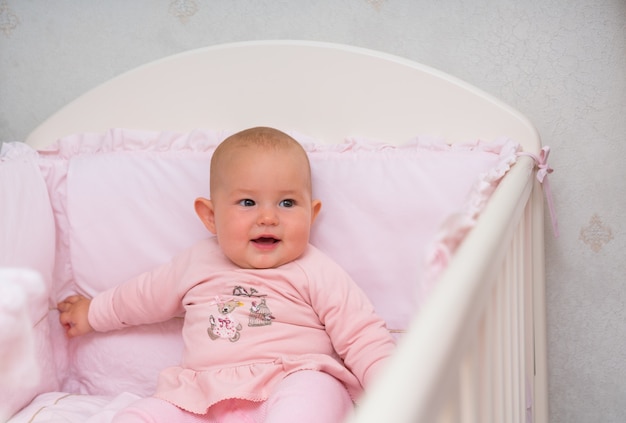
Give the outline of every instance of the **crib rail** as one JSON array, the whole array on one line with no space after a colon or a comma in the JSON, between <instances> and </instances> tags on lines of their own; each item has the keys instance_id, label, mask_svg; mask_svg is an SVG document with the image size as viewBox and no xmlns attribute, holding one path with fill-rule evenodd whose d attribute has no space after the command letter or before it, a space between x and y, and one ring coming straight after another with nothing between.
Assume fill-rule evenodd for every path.
<instances>
[{"instance_id":1,"label":"crib rail","mask_svg":"<svg viewBox=\"0 0 626 423\"><path fill-rule=\"evenodd\" d=\"M349 423L364 423L385 421L406 422L451 422L484 423L547 422L547 384L545 368L545 320L544 304L543 241L543 206L540 188L534 178L533 163L521 157L496 191L475 228L460 247L429 301L413 322L409 331L399 344L397 353L380 379L370 390Z\"/></svg>"}]
</instances>

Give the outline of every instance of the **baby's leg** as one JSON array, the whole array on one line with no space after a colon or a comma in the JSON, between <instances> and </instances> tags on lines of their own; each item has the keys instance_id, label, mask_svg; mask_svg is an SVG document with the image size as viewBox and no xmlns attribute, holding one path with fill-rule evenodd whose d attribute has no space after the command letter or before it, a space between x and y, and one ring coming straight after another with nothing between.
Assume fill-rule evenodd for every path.
<instances>
[{"instance_id":1,"label":"baby's leg","mask_svg":"<svg viewBox=\"0 0 626 423\"><path fill-rule=\"evenodd\" d=\"M353 407L352 401L344 385L336 379L328 374L316 371L302 370L287 376L276 388L266 403L266 418L265 423L297 422L302 423L311 422L338 423L343 421Z\"/></svg>"}]
</instances>

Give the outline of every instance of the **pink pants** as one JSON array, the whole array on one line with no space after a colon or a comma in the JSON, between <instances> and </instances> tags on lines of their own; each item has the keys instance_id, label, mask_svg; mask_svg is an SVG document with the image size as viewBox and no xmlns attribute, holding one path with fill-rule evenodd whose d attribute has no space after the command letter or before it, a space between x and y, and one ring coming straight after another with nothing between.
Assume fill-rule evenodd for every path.
<instances>
[{"instance_id":1,"label":"pink pants","mask_svg":"<svg viewBox=\"0 0 626 423\"><path fill-rule=\"evenodd\" d=\"M122 410L114 417L113 423L126 423L135 422L158 423L186 422L193 423L267 423L294 422L305 423L310 422L340 423L352 409L353 403L347 391L341 382L326 373L314 371L299 371L286 377L276 388L269 398L263 402L255 402L237 399L224 400L212 406L205 415L199 415L185 411L165 401L153 397L142 399Z\"/></svg>"}]
</instances>

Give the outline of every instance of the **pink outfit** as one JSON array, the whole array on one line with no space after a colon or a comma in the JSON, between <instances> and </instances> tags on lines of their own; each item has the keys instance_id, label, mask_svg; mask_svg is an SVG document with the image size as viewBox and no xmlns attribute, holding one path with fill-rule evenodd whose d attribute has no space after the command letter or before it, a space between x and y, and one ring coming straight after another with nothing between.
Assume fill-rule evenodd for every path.
<instances>
[{"instance_id":1,"label":"pink outfit","mask_svg":"<svg viewBox=\"0 0 626 423\"><path fill-rule=\"evenodd\" d=\"M102 293L93 299L89 311L89 322L96 331L106 331L132 325L152 323L185 314L183 330L184 350L180 366L165 369L160 375L155 396L197 414L205 414L212 405L227 399L240 399L258 402L267 401L276 386L288 375L301 370L315 370L329 374L343 383L352 397L356 399L396 346L381 318L376 315L370 302L362 291L340 267L311 245L299 259L275 269L240 269L222 254L214 237L200 242L167 264Z\"/></svg>"}]
</instances>

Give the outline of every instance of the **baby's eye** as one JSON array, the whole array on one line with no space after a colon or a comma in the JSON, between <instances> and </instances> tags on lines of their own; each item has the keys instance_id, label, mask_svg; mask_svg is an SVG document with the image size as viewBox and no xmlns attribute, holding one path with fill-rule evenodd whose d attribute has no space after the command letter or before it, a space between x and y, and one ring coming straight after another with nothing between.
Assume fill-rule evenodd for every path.
<instances>
[{"instance_id":1,"label":"baby's eye","mask_svg":"<svg viewBox=\"0 0 626 423\"><path fill-rule=\"evenodd\" d=\"M239 204L244 207L251 207L255 205L255 204L254 200L248 199L244 199L240 201Z\"/></svg>"},{"instance_id":2,"label":"baby's eye","mask_svg":"<svg viewBox=\"0 0 626 423\"><path fill-rule=\"evenodd\" d=\"M282 207L290 208L295 206L295 200L291 199L287 199L283 200L278 204Z\"/></svg>"}]
</instances>

